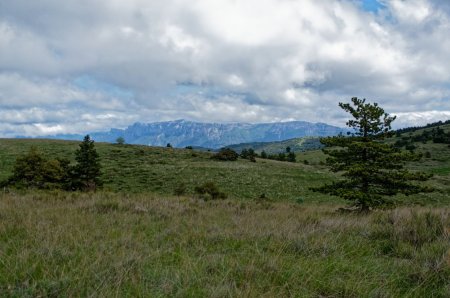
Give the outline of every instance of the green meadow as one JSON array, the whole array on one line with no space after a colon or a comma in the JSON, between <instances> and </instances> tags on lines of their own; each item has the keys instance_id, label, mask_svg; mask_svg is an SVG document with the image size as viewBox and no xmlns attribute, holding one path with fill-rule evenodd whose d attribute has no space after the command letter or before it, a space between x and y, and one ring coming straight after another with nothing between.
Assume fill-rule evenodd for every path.
<instances>
[{"instance_id":1,"label":"green meadow","mask_svg":"<svg viewBox=\"0 0 450 298\"><path fill-rule=\"evenodd\" d=\"M407 165L411 169L424 171L435 175L426 183L437 189L433 193L395 197L398 204L395 209L374 211L368 215L338 212L346 203L336 198L313 192L308 189L339 178L322 165L325 157L321 151L298 152L296 163L257 159L256 163L241 159L235 162L223 162L210 159L212 153L181 149L95 143L101 158L104 189L95 193L2 189L0 197L0 297L80 297L91 296L114 297L350 297L450 297L450 148L443 144L417 144L418 152L431 152L423 161ZM5 179L11 174L16 157L35 146L47 156L73 158L79 142L48 140L0 139L0 179ZM206 182L213 182L229 197L224 200L202 201L194 192L194 188ZM173 192L183 184L187 191L177 197Z\"/></svg>"}]
</instances>

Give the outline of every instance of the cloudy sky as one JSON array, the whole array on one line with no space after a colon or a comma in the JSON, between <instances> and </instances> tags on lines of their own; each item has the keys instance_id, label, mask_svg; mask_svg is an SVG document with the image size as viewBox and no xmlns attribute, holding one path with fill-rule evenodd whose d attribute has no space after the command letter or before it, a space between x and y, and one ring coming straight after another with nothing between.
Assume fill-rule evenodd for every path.
<instances>
[{"instance_id":1,"label":"cloudy sky","mask_svg":"<svg viewBox=\"0 0 450 298\"><path fill-rule=\"evenodd\" d=\"M148 122L183 119L205 122L265 122L299 120L328 123L343 126L346 116L336 105L341 101L348 101L353 95L378 102L387 112L398 115L397 126L414 125L450 118L450 1L432 0L213 0L0 0L0 137L20 135L34 136L61 133L79 133L106 130L112 127L122 128L137 121Z\"/></svg>"}]
</instances>

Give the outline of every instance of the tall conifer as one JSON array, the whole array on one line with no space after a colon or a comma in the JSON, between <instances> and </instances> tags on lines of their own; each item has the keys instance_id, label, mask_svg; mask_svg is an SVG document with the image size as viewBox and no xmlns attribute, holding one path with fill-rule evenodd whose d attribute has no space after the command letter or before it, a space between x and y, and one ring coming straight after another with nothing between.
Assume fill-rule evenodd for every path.
<instances>
[{"instance_id":1,"label":"tall conifer","mask_svg":"<svg viewBox=\"0 0 450 298\"><path fill-rule=\"evenodd\" d=\"M103 184L100 178L101 172L101 168L99 155L95 149L94 142L87 134L75 153L75 158L77 162L73 170L73 184L74 188L84 190L95 190Z\"/></svg>"},{"instance_id":2,"label":"tall conifer","mask_svg":"<svg viewBox=\"0 0 450 298\"><path fill-rule=\"evenodd\" d=\"M332 171L342 173L342 179L332 183L313 189L313 190L341 197L351 202L361 211L366 212L371 209L387 205L391 202L388 198L399 193L409 195L432 190L429 188L412 183L414 181L426 181L430 176L420 172L409 171L403 167L407 161L418 161L422 155L407 151L403 151L384 141L386 137L392 136L391 123L397 118L389 116L377 103L371 104L355 97L351 99L352 103L339 103L340 107L352 115L353 119L345 123L355 131L348 136L339 136L324 138L320 141L326 145L325 153L329 156L326 163Z\"/></svg>"}]
</instances>

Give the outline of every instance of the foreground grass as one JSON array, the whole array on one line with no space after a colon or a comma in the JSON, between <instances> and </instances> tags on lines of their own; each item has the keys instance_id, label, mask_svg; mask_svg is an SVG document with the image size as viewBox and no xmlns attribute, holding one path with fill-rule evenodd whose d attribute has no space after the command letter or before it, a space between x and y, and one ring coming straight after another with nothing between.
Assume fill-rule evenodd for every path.
<instances>
[{"instance_id":1,"label":"foreground grass","mask_svg":"<svg viewBox=\"0 0 450 298\"><path fill-rule=\"evenodd\" d=\"M222 297L233 296L266 297L283 296L318 297L450 297L450 253L449 249L450 209L417 207L375 212L367 216L335 213L336 205L305 205L282 202L275 203L231 200L206 202L188 197L176 198L145 195L45 193L17 195L5 194L0 197L0 296L143 296Z\"/></svg>"}]
</instances>

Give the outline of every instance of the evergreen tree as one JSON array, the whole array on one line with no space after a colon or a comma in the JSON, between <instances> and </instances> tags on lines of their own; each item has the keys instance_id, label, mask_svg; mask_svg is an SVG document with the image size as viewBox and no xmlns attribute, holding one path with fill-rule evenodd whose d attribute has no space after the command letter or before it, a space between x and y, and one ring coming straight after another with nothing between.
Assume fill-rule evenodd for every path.
<instances>
[{"instance_id":1,"label":"evergreen tree","mask_svg":"<svg viewBox=\"0 0 450 298\"><path fill-rule=\"evenodd\" d=\"M79 146L80 148L76 150L75 154L75 158L77 162L73 169L72 187L76 189L87 190L95 190L103 184L100 178L101 172L101 167L99 157L94 145L94 141L90 139L90 135L85 135L83 142Z\"/></svg>"},{"instance_id":2,"label":"evergreen tree","mask_svg":"<svg viewBox=\"0 0 450 298\"><path fill-rule=\"evenodd\" d=\"M263 150L260 155L261 158L265 159L269 158L268 157L267 153Z\"/></svg>"},{"instance_id":3,"label":"evergreen tree","mask_svg":"<svg viewBox=\"0 0 450 298\"><path fill-rule=\"evenodd\" d=\"M432 190L429 188L413 184L412 181L424 181L430 176L419 172L411 172L403 168L407 161L417 161L422 157L418 154L402 150L382 141L393 134L391 124L396 118L390 116L376 103L365 103L365 99L359 99L354 97L351 104L338 103L340 107L351 114L355 118L345 123L356 132L347 137L341 136L324 138L320 141L329 148L323 150L329 157L326 162L333 172L341 172L343 179L312 190L341 197L352 202L354 207L358 207L360 211L366 212L373 208L381 207L391 203L387 198L400 193L409 195Z\"/></svg>"},{"instance_id":4,"label":"evergreen tree","mask_svg":"<svg viewBox=\"0 0 450 298\"><path fill-rule=\"evenodd\" d=\"M247 159L249 155L249 151L248 150L244 148L241 152L240 157L244 159Z\"/></svg>"},{"instance_id":5,"label":"evergreen tree","mask_svg":"<svg viewBox=\"0 0 450 298\"><path fill-rule=\"evenodd\" d=\"M295 164L296 160L296 156L295 153L290 151L287 155L287 161L290 162L294 162Z\"/></svg>"},{"instance_id":6,"label":"evergreen tree","mask_svg":"<svg viewBox=\"0 0 450 298\"><path fill-rule=\"evenodd\" d=\"M255 153L254 149L250 148L249 150L248 148L248 155L247 159L251 161L252 162L256 162L256 158L257 154Z\"/></svg>"},{"instance_id":7,"label":"evergreen tree","mask_svg":"<svg viewBox=\"0 0 450 298\"><path fill-rule=\"evenodd\" d=\"M121 136L117 138L116 141L117 144L121 145L125 144L125 139Z\"/></svg>"}]
</instances>

